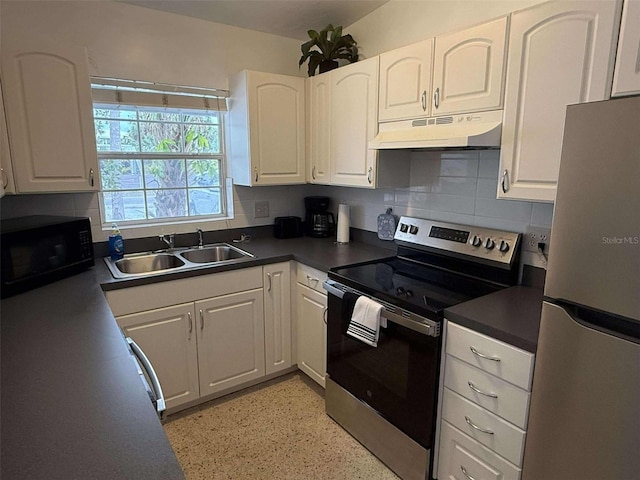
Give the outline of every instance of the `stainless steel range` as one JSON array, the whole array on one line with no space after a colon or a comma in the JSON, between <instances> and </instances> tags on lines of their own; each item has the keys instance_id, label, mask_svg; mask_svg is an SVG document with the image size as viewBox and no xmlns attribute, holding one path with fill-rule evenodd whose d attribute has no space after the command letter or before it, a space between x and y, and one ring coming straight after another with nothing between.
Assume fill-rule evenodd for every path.
<instances>
[{"instance_id":1,"label":"stainless steel range","mask_svg":"<svg viewBox=\"0 0 640 480\"><path fill-rule=\"evenodd\" d=\"M328 292L326 412L404 480L431 478L432 450L434 439L440 355L442 343L441 328L446 308L498 290L517 283L520 234L402 216L394 238L398 247L397 256L377 261L332 269L324 286ZM353 311L353 297L366 296L383 305L381 317L386 320L386 327L381 327L375 348L347 334Z\"/></svg>"}]
</instances>

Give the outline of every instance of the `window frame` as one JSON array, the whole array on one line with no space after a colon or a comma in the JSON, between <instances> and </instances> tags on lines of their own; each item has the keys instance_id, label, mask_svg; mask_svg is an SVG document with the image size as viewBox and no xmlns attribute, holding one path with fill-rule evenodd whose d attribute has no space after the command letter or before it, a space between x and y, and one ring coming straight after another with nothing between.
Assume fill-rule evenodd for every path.
<instances>
[{"instance_id":1,"label":"window frame","mask_svg":"<svg viewBox=\"0 0 640 480\"><path fill-rule=\"evenodd\" d=\"M142 175L142 188L115 190L103 190L101 178L98 196L102 230L110 230L113 223L117 223L120 228L124 229L211 222L223 221L233 219L232 197L233 193L231 180L227 176L227 142L226 133L227 115L225 110L210 110L218 115L219 141L220 153L151 152L131 152L97 151L98 163L98 169L101 170L101 162L107 160L162 160L179 159L184 161L202 159L218 160L219 170L219 186L214 187L220 190L220 214L192 215L172 217L149 218L149 210L147 202L147 191L152 190L167 190L156 188L148 188L144 179L144 165ZM106 220L105 192L143 192L145 204L145 214L147 218L136 220ZM122 104L123 107L144 111L163 111L159 108L144 105ZM117 104L107 104L95 99L92 105L93 110L100 109L118 108ZM178 110L199 111L205 113L210 111L204 108L200 109L196 108L183 109L167 107L166 111ZM183 187L169 189L182 189L186 192L188 206L190 189L187 184ZM137 117L136 122L140 121ZM94 114L94 123L96 118Z\"/></svg>"}]
</instances>

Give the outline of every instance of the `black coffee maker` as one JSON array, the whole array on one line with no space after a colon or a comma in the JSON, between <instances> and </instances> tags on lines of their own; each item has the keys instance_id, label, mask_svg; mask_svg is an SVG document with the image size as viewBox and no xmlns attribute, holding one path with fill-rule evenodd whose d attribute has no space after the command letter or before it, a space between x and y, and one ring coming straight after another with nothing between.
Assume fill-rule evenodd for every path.
<instances>
[{"instance_id":1,"label":"black coffee maker","mask_svg":"<svg viewBox=\"0 0 640 480\"><path fill-rule=\"evenodd\" d=\"M304 198L306 211L305 222L305 230L307 235L313 237L329 237L335 235L335 220L333 214L327 211L329 206L329 197L321 196L310 196Z\"/></svg>"}]
</instances>

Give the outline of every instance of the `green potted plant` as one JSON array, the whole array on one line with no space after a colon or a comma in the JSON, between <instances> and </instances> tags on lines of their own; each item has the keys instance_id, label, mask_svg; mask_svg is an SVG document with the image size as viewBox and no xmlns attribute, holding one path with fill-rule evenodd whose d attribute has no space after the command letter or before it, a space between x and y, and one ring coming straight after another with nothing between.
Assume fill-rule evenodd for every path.
<instances>
[{"instance_id":1,"label":"green potted plant","mask_svg":"<svg viewBox=\"0 0 640 480\"><path fill-rule=\"evenodd\" d=\"M344 59L351 63L357 62L359 57L357 42L353 39L351 35L342 35L342 26L334 27L330 24L319 32L310 29L308 33L310 40L301 45L302 56L299 61L299 68L305 61L309 60L308 71L308 75L312 77L319 66L320 74L338 67L337 59Z\"/></svg>"}]
</instances>

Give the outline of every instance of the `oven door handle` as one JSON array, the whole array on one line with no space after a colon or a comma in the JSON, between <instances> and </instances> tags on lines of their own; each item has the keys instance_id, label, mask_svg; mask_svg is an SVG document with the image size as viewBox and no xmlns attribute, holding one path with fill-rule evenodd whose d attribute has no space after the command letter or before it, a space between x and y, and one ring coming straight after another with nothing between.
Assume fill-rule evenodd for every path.
<instances>
[{"instance_id":1,"label":"oven door handle","mask_svg":"<svg viewBox=\"0 0 640 480\"><path fill-rule=\"evenodd\" d=\"M143 351L131 337L126 337L127 342L136 357L148 375L148 376L151 381L153 390L155 391L157 405L156 406L158 416L163 419L166 408L164 396L158 377L150 361Z\"/></svg>"},{"instance_id":2,"label":"oven door handle","mask_svg":"<svg viewBox=\"0 0 640 480\"><path fill-rule=\"evenodd\" d=\"M407 317L388 310L384 304L383 305L381 316L394 323L401 325L418 333L434 337L440 337L440 326L438 323L410 312L401 311L408 316ZM341 299L347 291L365 297L371 298L367 295L354 289L347 287L332 280L328 279L323 282L323 288L329 293ZM379 300L372 298L374 302Z\"/></svg>"}]
</instances>

